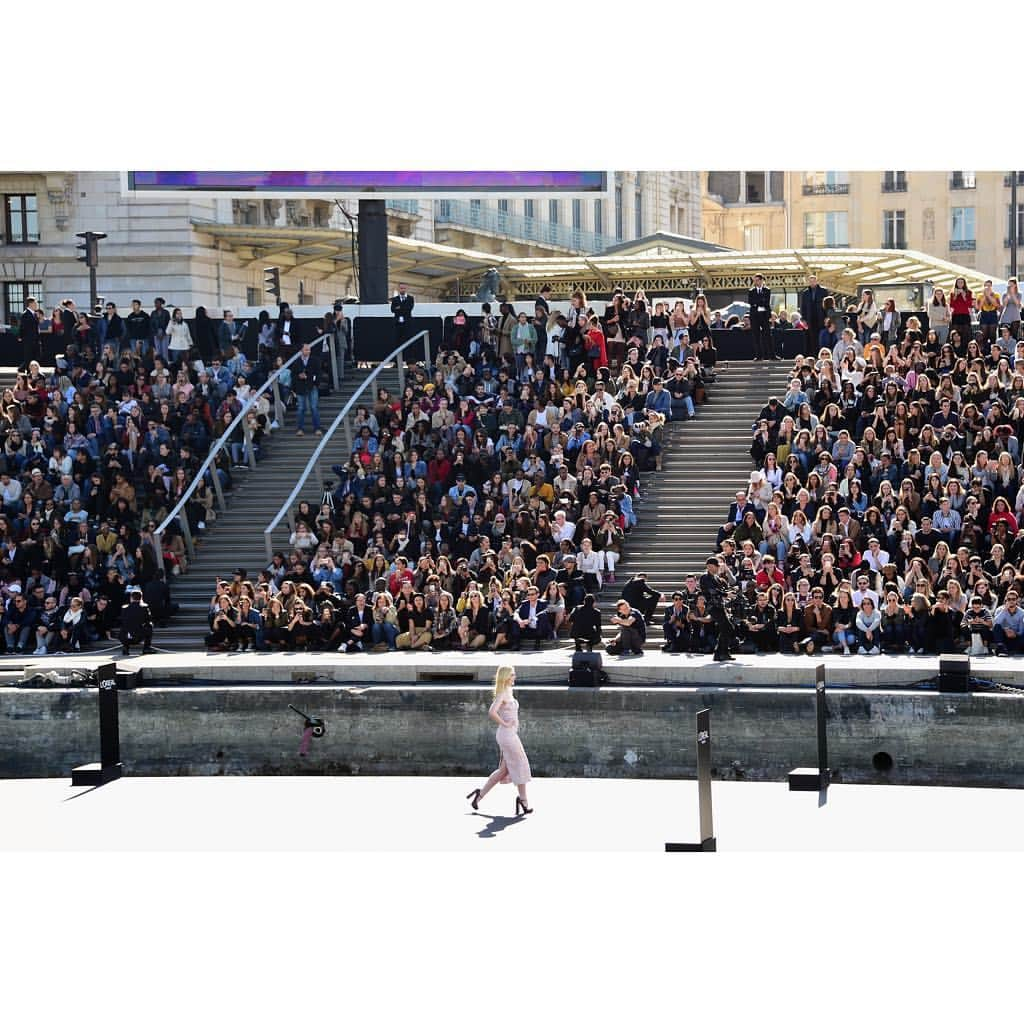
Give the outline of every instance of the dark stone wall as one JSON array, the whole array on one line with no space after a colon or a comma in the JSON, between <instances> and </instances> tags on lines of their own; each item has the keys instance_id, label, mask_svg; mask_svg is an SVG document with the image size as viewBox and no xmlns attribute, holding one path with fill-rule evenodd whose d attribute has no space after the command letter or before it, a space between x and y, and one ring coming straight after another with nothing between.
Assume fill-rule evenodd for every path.
<instances>
[{"instance_id":1,"label":"dark stone wall","mask_svg":"<svg viewBox=\"0 0 1024 1024\"><path fill-rule=\"evenodd\" d=\"M485 717L490 689L474 686L141 689L119 693L122 755L128 775L317 774L482 775L498 761L493 728ZM520 689L523 740L537 776L632 778L687 778L695 774L694 715L704 705L712 709L714 775L721 779L782 780L792 767L815 764L814 699L812 693L782 690L704 691L677 688L576 690L554 687ZM828 696L830 760L840 779L850 782L1024 786L1024 700L1016 696L834 691ZM0 690L0 778L66 776L73 766L98 759L96 691ZM308 759L297 756L302 721L286 707L289 702L327 720L327 736L314 742ZM872 759L878 752L889 753L894 765L887 773L873 768Z\"/></svg>"}]
</instances>

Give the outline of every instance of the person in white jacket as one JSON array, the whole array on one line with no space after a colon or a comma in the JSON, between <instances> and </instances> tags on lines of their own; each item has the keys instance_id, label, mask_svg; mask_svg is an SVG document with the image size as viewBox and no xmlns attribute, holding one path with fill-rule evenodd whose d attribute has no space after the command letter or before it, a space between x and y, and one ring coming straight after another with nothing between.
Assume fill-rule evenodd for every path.
<instances>
[{"instance_id":1,"label":"person in white jacket","mask_svg":"<svg viewBox=\"0 0 1024 1024\"><path fill-rule=\"evenodd\" d=\"M606 564L603 552L594 550L592 542L588 536L582 540L577 559L577 567L584 575L584 585L588 591L599 591L602 586Z\"/></svg>"},{"instance_id":2,"label":"person in white jacket","mask_svg":"<svg viewBox=\"0 0 1024 1024\"><path fill-rule=\"evenodd\" d=\"M177 363L185 360L193 344L192 337L188 326L185 322L181 308L174 308L167 332L168 342L168 350L172 361Z\"/></svg>"}]
</instances>

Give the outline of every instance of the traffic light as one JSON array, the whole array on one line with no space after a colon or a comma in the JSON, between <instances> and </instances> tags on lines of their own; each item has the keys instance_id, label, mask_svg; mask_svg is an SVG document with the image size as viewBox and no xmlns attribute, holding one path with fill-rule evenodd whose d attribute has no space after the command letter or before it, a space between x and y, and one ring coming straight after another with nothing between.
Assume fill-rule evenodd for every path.
<instances>
[{"instance_id":1,"label":"traffic light","mask_svg":"<svg viewBox=\"0 0 1024 1024\"><path fill-rule=\"evenodd\" d=\"M273 296L279 306L281 301L280 271L277 267L264 268L266 291Z\"/></svg>"},{"instance_id":2,"label":"traffic light","mask_svg":"<svg viewBox=\"0 0 1024 1024\"><path fill-rule=\"evenodd\" d=\"M107 237L105 233L87 231L76 234L76 237L83 239L83 243L76 245L77 250L83 251L83 255L78 256L77 260L86 264L91 270L98 266L98 241Z\"/></svg>"}]
</instances>

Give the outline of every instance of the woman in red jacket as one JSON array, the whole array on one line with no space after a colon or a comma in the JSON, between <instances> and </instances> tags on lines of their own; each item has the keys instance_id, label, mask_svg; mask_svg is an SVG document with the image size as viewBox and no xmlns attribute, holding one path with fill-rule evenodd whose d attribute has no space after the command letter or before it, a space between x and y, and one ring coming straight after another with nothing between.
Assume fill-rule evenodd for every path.
<instances>
[{"instance_id":1,"label":"woman in red jacket","mask_svg":"<svg viewBox=\"0 0 1024 1024\"><path fill-rule=\"evenodd\" d=\"M1005 521L1007 525L1009 534L1013 536L1016 534L1018 527L1017 519L1012 512L1006 498L1002 497L998 497L994 500L993 509L988 519L987 530L990 534L998 521Z\"/></svg>"},{"instance_id":2,"label":"woman in red jacket","mask_svg":"<svg viewBox=\"0 0 1024 1024\"><path fill-rule=\"evenodd\" d=\"M964 277L957 277L949 301L949 305L951 313L951 333L954 329L959 332L962 346L966 345L973 337L971 329L971 312L973 308L973 296ZM958 351L956 355L962 355L963 351Z\"/></svg>"},{"instance_id":3,"label":"woman in red jacket","mask_svg":"<svg viewBox=\"0 0 1024 1024\"><path fill-rule=\"evenodd\" d=\"M585 353L595 375L600 367L609 367L605 337L598 317L594 316L590 318L585 337Z\"/></svg>"}]
</instances>

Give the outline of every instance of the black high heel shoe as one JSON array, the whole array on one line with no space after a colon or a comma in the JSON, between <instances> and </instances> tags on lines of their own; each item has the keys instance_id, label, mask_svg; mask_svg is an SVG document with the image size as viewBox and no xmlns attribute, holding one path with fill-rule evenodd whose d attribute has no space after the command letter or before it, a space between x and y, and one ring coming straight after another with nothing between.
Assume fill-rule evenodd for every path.
<instances>
[{"instance_id":1,"label":"black high heel shoe","mask_svg":"<svg viewBox=\"0 0 1024 1024\"><path fill-rule=\"evenodd\" d=\"M481 790L478 788L469 793L466 798L471 800L471 805L474 811L478 810L478 802L481 796Z\"/></svg>"},{"instance_id":2,"label":"black high heel shoe","mask_svg":"<svg viewBox=\"0 0 1024 1024\"><path fill-rule=\"evenodd\" d=\"M517 796L515 804L515 812L517 816L533 813L533 808L527 806L520 797Z\"/></svg>"}]
</instances>

